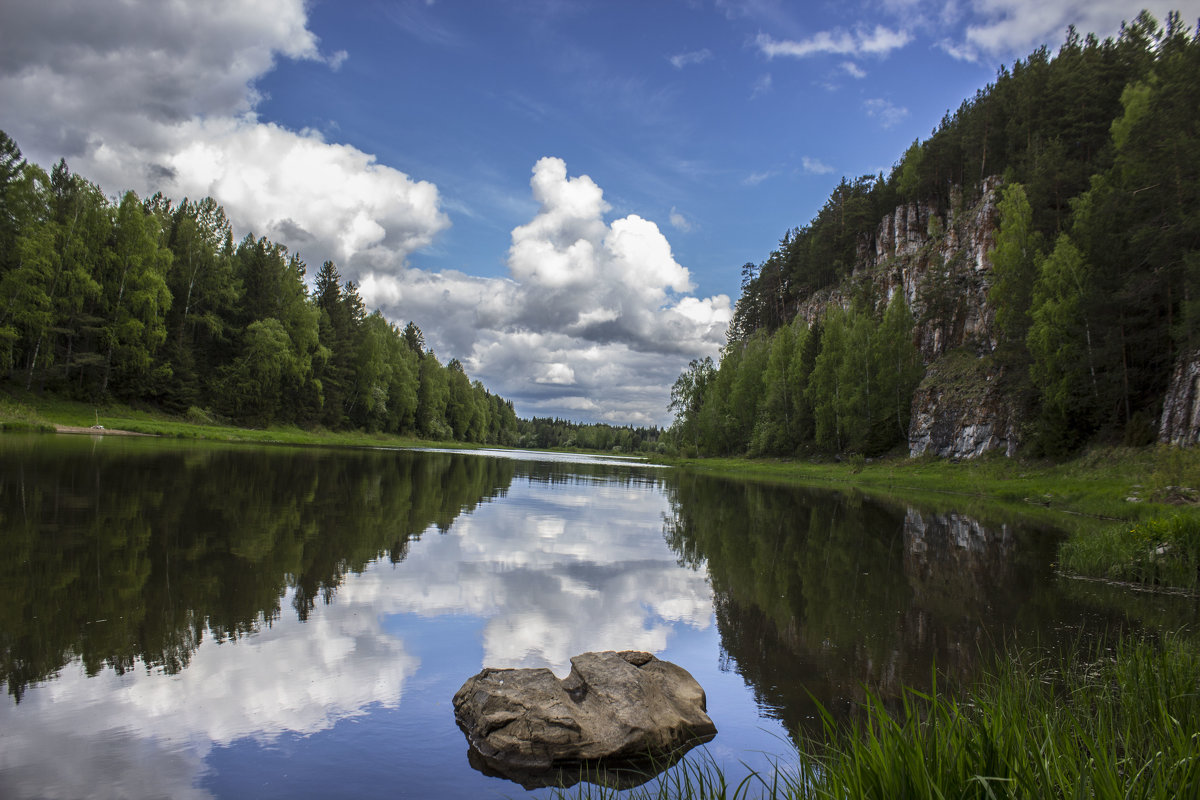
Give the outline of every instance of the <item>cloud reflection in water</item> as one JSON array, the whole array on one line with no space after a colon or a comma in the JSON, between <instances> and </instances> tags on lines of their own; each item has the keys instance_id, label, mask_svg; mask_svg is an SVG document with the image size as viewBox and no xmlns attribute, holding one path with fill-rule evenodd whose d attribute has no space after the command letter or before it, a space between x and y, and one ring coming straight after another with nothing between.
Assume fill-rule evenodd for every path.
<instances>
[{"instance_id":1,"label":"cloud reflection in water","mask_svg":"<svg viewBox=\"0 0 1200 800\"><path fill-rule=\"evenodd\" d=\"M214 749L245 739L267 744L285 734L306 735L330 729L341 720L370 713L372 707L397 708L423 664L387 626L388 615L403 614L428 622L406 630L405 636L481 636L451 649L471 655L472 663L426 664L426 669L461 670L463 679L484 666L547 666L565 675L572 655L592 649L640 649L663 652L675 625L705 631L712 623L712 594L704 572L681 568L662 538L662 521L670 506L656 482L569 478L550 481L517 478L505 496L461 516L443 533L432 527L410 547L406 560L396 565L377 563L345 580L330 605L318 605L305 623L289 612L291 596L281 599L282 615L250 636L222 642L206 635L185 670L172 676L136 665L122 676L108 668L89 678L76 660L55 679L30 687L20 704L0 706L0 795L7 797L209 796L198 785L209 769L206 761ZM447 614L483 619L482 630L455 626L451 635L436 620ZM404 742L409 755L427 763L445 763L448 754L421 754L422 742ZM482 644L483 664L473 662Z\"/></svg>"}]
</instances>

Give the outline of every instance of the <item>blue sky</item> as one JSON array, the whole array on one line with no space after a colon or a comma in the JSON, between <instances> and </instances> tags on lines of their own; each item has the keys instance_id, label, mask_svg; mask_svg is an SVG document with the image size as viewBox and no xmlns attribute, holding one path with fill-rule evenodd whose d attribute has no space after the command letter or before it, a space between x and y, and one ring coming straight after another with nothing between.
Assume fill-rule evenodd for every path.
<instances>
[{"instance_id":1,"label":"blue sky","mask_svg":"<svg viewBox=\"0 0 1200 800\"><path fill-rule=\"evenodd\" d=\"M111 195L128 188L178 197L210 194L225 206L237 231L269 236L303 255L312 273L328 257L361 286L366 303L401 324L413 319L442 359L457 358L488 387L515 401L518 413L635 424L666 423L669 387L689 359L718 354L745 261L761 262L788 228L810 221L840 177L886 172L913 139L927 137L941 118L994 77L996 68L1044 43L1056 49L1069 25L1111 36L1145 4L1162 20L1170 7L1200 17L1200 1L1161 3L1063 0L900 0L805 3L753 0L455 2L451 0L183 3L113 0L17 0L0 8L0 126L16 139L29 159L48 166L60 157Z\"/></svg>"}]
</instances>

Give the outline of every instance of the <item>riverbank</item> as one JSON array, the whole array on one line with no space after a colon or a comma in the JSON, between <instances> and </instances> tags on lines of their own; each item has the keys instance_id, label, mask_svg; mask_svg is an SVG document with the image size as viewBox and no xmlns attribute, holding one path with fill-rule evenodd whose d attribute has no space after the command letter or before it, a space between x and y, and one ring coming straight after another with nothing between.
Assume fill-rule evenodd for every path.
<instances>
[{"instance_id":1,"label":"riverbank","mask_svg":"<svg viewBox=\"0 0 1200 800\"><path fill-rule=\"evenodd\" d=\"M799 800L910 797L1123 797L1168 798L1194 796L1200 781L1200 699L1194 680L1200 665L1200 648L1192 637L1175 636L1145 640L1125 639L1058 658L1018 652L999 662L962 699L937 687L929 694L908 690L899 707L891 711L883 699L871 693L853 722L839 726L827 714L824 738L802 740L793 763L781 761L770 774L754 774L733 786L711 758L689 756L678 768L625 795L633 800L761 798ZM617 792L588 783L556 793L558 800L617 797Z\"/></svg>"},{"instance_id":2,"label":"riverbank","mask_svg":"<svg viewBox=\"0 0 1200 800\"><path fill-rule=\"evenodd\" d=\"M895 458L817 462L775 459L667 459L675 467L711 475L852 490L969 511L984 504L1048 522L1068 532L1056 564L1063 575L1123 582L1145 588L1200 591L1200 450L1158 446L1145 448L1095 448L1067 462L1034 461L996 456L960 462L925 457L916 459Z\"/></svg>"},{"instance_id":3,"label":"riverbank","mask_svg":"<svg viewBox=\"0 0 1200 800\"><path fill-rule=\"evenodd\" d=\"M365 447L424 447L463 448L479 446L471 443L424 440L419 438L349 431L308 430L285 426L273 426L261 429L245 428L222 424L212 420L182 418L116 404L95 405L56 398L0 393L0 430L56 433L80 433L97 435L134 434L217 441L302 446Z\"/></svg>"},{"instance_id":4,"label":"riverbank","mask_svg":"<svg viewBox=\"0 0 1200 800\"><path fill-rule=\"evenodd\" d=\"M1174 588L1200 592L1200 450L1164 447L1141 448L1096 448L1064 463L993 457L958 462L932 458L899 458L808 461L777 459L655 459L664 464L696 472L741 479L849 489L965 510L984 505L1050 522L1068 533L1057 562L1062 574L1129 583L1145 588ZM97 406L50 397L0 394L0 430L52 431L65 429L83 433L110 433L120 431L169 437L301 446L465 448L475 445L378 434L279 427L250 429L218 424L210 420L180 418L118 405Z\"/></svg>"}]
</instances>

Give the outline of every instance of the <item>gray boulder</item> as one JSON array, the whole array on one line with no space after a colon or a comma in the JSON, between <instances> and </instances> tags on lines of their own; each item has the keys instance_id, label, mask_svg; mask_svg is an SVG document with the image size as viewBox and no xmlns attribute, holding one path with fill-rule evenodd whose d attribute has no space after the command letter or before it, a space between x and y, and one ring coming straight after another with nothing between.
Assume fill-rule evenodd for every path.
<instances>
[{"instance_id":1,"label":"gray boulder","mask_svg":"<svg viewBox=\"0 0 1200 800\"><path fill-rule=\"evenodd\" d=\"M572 671L561 681L548 669L486 669L466 681L454 697L455 716L473 748L472 760L526 784L530 775L584 762L661 760L665 765L680 751L713 738L717 729L707 714L705 692L685 669L644 652L634 651L585 653L571 659Z\"/></svg>"}]
</instances>

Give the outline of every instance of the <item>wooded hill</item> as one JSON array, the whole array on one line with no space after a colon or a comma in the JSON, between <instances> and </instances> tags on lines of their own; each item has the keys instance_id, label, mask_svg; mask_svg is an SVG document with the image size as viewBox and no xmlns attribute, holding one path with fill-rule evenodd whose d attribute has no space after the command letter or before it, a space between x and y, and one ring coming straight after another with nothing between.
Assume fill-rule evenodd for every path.
<instances>
[{"instance_id":1,"label":"wooded hill","mask_svg":"<svg viewBox=\"0 0 1200 800\"><path fill-rule=\"evenodd\" d=\"M416 324L400 329L377 312L368 315L354 283L343 282L335 264L326 261L317 272L311 295L305 283L306 264L283 245L249 235L235 244L226 215L214 199L172 201L158 194L144 201L129 191L113 204L98 187L59 162L49 173L24 160L16 142L0 131L0 383L90 401L114 400L186 415L195 421L227 420L243 425L289 424L419 435L430 439L517 444L517 419L511 403L469 379L457 359L443 365L427 347Z\"/></svg>"},{"instance_id":2,"label":"wooded hill","mask_svg":"<svg viewBox=\"0 0 1200 800\"><path fill-rule=\"evenodd\" d=\"M950 280L964 266L946 224L977 204L994 204L990 243L980 265L985 297L974 311L986 324L957 343L956 357L986 360L988 380L998 377L1020 420L1022 447L1033 453L1062 454L1099 439L1138 444L1153 442L1172 367L1200 346L1200 31L1189 30L1176 12L1162 25L1145 11L1113 38L1102 41L1071 29L1056 55L1043 48L999 71L995 80L944 118L928 140L914 142L888 175L843 179L809 225L789 230L763 263L743 266L743 285L720 363L694 361L674 385L672 439L681 452L703 454L790 454L809 451L883 453L907 439L915 392L928 363L948 353L926 347L916 332L936 322L956 300ZM879 273L895 266L878 246L882 220L908 205L929 225L922 235L942 248L931 250L925 281L912 292L880 292Z\"/></svg>"}]
</instances>

